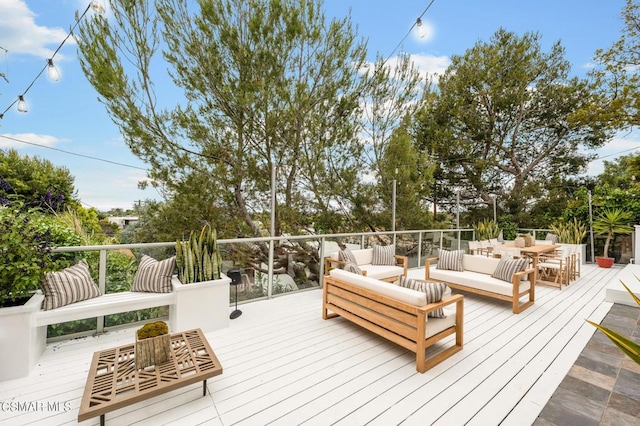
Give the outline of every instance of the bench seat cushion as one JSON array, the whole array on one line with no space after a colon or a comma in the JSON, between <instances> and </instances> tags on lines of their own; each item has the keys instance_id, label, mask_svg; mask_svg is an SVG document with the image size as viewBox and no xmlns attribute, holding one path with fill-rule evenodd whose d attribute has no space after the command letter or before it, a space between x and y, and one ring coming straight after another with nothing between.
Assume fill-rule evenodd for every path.
<instances>
[{"instance_id":1,"label":"bench seat cushion","mask_svg":"<svg viewBox=\"0 0 640 426\"><path fill-rule=\"evenodd\" d=\"M383 265L373 265L370 264L366 265L358 265L362 272L366 271L367 277L378 279L384 279L392 277L396 277L404 274L404 268L399 266Z\"/></svg>"},{"instance_id":2,"label":"bench seat cushion","mask_svg":"<svg viewBox=\"0 0 640 426\"><path fill-rule=\"evenodd\" d=\"M36 313L36 325L40 326L53 324L85 318L90 318L100 316L174 304L174 293L153 293L131 292L127 291L122 292L105 294L95 298L78 302L47 311L41 310Z\"/></svg>"},{"instance_id":3,"label":"bench seat cushion","mask_svg":"<svg viewBox=\"0 0 640 426\"><path fill-rule=\"evenodd\" d=\"M414 306L422 306L426 305L426 296L424 293L406 288L400 287L396 285L380 281L371 277L358 275L338 269L331 269L330 276L347 283L376 292L382 295L390 297Z\"/></svg>"},{"instance_id":4,"label":"bench seat cushion","mask_svg":"<svg viewBox=\"0 0 640 426\"><path fill-rule=\"evenodd\" d=\"M434 268L430 268L429 277L438 280L444 281L453 284L457 284L474 288L507 296L513 296L513 284L490 276L486 274L470 271L457 271L439 270ZM521 280L520 283L519 293L528 290L530 286L529 281Z\"/></svg>"}]
</instances>

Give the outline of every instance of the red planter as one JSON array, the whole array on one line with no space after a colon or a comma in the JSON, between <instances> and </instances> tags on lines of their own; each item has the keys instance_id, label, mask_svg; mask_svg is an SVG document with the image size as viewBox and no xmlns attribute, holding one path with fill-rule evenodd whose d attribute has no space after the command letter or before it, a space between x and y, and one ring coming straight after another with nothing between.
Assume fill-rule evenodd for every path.
<instances>
[{"instance_id":1,"label":"red planter","mask_svg":"<svg viewBox=\"0 0 640 426\"><path fill-rule=\"evenodd\" d=\"M597 263L599 267L606 268L611 268L614 263L614 258L606 257L595 257L596 263Z\"/></svg>"}]
</instances>

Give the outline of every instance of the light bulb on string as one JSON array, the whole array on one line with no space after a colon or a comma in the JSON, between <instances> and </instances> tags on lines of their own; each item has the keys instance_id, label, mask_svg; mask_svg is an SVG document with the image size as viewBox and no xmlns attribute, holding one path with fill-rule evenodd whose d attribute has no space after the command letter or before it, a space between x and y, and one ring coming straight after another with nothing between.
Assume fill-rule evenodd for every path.
<instances>
[{"instance_id":1,"label":"light bulb on string","mask_svg":"<svg viewBox=\"0 0 640 426\"><path fill-rule=\"evenodd\" d=\"M102 15L105 13L105 9L101 2L95 1L93 1L90 5L91 9L96 13L100 15Z\"/></svg>"},{"instance_id":2,"label":"light bulb on string","mask_svg":"<svg viewBox=\"0 0 640 426\"><path fill-rule=\"evenodd\" d=\"M420 38L424 38L425 37L427 33L427 29L425 25L423 23L420 17L418 17L416 21L416 23L417 33Z\"/></svg>"},{"instance_id":3,"label":"light bulb on string","mask_svg":"<svg viewBox=\"0 0 640 426\"><path fill-rule=\"evenodd\" d=\"M60 80L60 74L58 70L54 64L52 59L47 59L48 64L47 67L48 75L51 81L52 81L56 82Z\"/></svg>"},{"instance_id":4,"label":"light bulb on string","mask_svg":"<svg viewBox=\"0 0 640 426\"><path fill-rule=\"evenodd\" d=\"M26 102L24 99L25 98L21 95L18 96L17 110L20 112L26 113L28 110Z\"/></svg>"}]
</instances>

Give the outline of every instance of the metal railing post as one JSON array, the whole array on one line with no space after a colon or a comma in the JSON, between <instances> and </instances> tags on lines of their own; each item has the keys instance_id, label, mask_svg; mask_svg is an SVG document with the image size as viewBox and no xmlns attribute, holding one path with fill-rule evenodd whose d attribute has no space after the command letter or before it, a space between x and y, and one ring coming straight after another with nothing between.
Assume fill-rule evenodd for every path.
<instances>
[{"instance_id":1,"label":"metal railing post","mask_svg":"<svg viewBox=\"0 0 640 426\"><path fill-rule=\"evenodd\" d=\"M421 263L422 249L422 234L421 230L418 234L418 261L416 267L420 267Z\"/></svg>"},{"instance_id":2,"label":"metal railing post","mask_svg":"<svg viewBox=\"0 0 640 426\"><path fill-rule=\"evenodd\" d=\"M102 294L106 294L106 274L107 252L106 248L99 251L99 277L98 281L99 288ZM97 327L96 329L98 333L102 333L104 330L105 317L100 315L97 319Z\"/></svg>"}]
</instances>

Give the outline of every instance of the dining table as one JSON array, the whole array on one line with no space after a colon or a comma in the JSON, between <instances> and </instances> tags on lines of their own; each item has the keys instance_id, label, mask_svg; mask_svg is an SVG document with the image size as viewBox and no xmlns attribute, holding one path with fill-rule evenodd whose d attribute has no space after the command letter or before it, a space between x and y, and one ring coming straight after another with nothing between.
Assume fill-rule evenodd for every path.
<instances>
[{"instance_id":1,"label":"dining table","mask_svg":"<svg viewBox=\"0 0 640 426\"><path fill-rule=\"evenodd\" d=\"M504 243L501 247L515 248L519 248L521 254L525 256L530 258L532 263L532 267L534 270L534 283L538 284L542 284L538 278L539 274L538 269L538 265L541 254L552 253L562 246L558 244L541 244L533 245L526 247L518 247L513 243Z\"/></svg>"}]
</instances>

